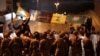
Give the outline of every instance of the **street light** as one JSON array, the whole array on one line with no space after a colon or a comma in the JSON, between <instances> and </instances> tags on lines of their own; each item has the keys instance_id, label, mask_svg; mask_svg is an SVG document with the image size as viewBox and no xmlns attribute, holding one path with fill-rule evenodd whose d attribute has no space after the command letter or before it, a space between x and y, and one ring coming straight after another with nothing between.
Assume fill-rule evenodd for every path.
<instances>
[{"instance_id":1,"label":"street light","mask_svg":"<svg viewBox=\"0 0 100 56\"><path fill-rule=\"evenodd\" d=\"M61 3L57 2L53 4L56 6L56 12L58 12L58 7L60 4Z\"/></svg>"},{"instance_id":2,"label":"street light","mask_svg":"<svg viewBox=\"0 0 100 56\"><path fill-rule=\"evenodd\" d=\"M37 6L37 11L39 8L39 0L36 0Z\"/></svg>"}]
</instances>

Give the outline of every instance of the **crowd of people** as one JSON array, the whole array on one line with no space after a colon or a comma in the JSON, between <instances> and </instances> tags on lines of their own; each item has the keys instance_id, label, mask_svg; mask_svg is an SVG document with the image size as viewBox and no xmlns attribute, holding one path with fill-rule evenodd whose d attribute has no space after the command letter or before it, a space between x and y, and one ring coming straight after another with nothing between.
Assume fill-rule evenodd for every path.
<instances>
[{"instance_id":1,"label":"crowd of people","mask_svg":"<svg viewBox=\"0 0 100 56\"><path fill-rule=\"evenodd\" d=\"M77 27L77 29L76 29L72 26L70 27L70 31L68 32L56 31L48 30L43 33L37 32L37 31L33 33L31 33L28 25L29 19L24 21L23 21L21 25L17 26L16 25L14 26L13 24L13 28L15 29L16 36L12 38L10 36L11 32L7 32L7 30L2 34L4 34L3 38L0 38L0 56L100 56L100 34L99 32L95 32L95 26L94 28L91 24L91 19L90 21L90 25L88 20L87 20L88 22L86 23L87 25L86 27L83 23L82 25Z\"/></svg>"},{"instance_id":2,"label":"crowd of people","mask_svg":"<svg viewBox=\"0 0 100 56\"><path fill-rule=\"evenodd\" d=\"M4 35L4 38L0 38L0 56L84 56L82 55L87 56L100 56L100 41L99 36L100 34L95 32L96 33L92 32L91 33L87 31L86 33L83 27L82 29L81 25L80 27L79 27L76 29L72 31L68 32L64 32L58 31L60 32L54 31L49 30L43 33L37 32L35 32L31 35L27 32L24 33L19 36L19 35L13 38L10 38L10 34L6 32ZM97 40L92 39L94 38L97 38Z\"/></svg>"}]
</instances>

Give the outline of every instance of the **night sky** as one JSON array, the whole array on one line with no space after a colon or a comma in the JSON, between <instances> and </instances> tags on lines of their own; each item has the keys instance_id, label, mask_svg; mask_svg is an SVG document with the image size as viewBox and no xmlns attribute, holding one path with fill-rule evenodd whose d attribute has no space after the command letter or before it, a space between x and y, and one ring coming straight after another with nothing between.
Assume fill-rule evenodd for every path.
<instances>
[{"instance_id":1,"label":"night sky","mask_svg":"<svg viewBox=\"0 0 100 56\"><path fill-rule=\"evenodd\" d=\"M58 12L61 13L65 12L72 13L82 12L87 10L94 9L94 0L39 0L39 3L37 7L37 2L36 1L38 0L21 0L20 3L21 1L21 6L25 9L29 11L29 10L33 9L34 10L38 9L38 10L46 12L56 12L56 8L54 4L54 3L58 1L60 4L58 8ZM15 0L13 1L14 3L13 2L14 6L15 12L17 7L15 5L18 0Z\"/></svg>"}]
</instances>

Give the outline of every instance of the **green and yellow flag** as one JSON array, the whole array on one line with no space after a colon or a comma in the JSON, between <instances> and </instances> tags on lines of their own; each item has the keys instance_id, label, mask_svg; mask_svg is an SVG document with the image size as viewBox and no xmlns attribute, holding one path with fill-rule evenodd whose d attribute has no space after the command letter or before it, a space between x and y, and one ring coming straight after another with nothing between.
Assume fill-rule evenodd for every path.
<instances>
[{"instance_id":1,"label":"green and yellow flag","mask_svg":"<svg viewBox=\"0 0 100 56\"><path fill-rule=\"evenodd\" d=\"M65 24L66 18L66 16L61 14L54 13L51 19L51 23L54 23Z\"/></svg>"},{"instance_id":2,"label":"green and yellow flag","mask_svg":"<svg viewBox=\"0 0 100 56\"><path fill-rule=\"evenodd\" d=\"M82 15L76 16L72 15L68 15L67 18L68 21L73 24L77 23L82 24L85 22L86 16Z\"/></svg>"}]
</instances>

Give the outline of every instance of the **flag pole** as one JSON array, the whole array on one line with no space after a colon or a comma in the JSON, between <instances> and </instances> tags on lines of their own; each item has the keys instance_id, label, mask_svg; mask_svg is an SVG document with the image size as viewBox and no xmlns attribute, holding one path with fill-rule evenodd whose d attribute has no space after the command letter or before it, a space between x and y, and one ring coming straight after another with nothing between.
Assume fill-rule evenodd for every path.
<instances>
[{"instance_id":1,"label":"flag pole","mask_svg":"<svg viewBox=\"0 0 100 56\"><path fill-rule=\"evenodd\" d=\"M39 0L35 1L37 2L37 11L39 8Z\"/></svg>"},{"instance_id":2,"label":"flag pole","mask_svg":"<svg viewBox=\"0 0 100 56\"><path fill-rule=\"evenodd\" d=\"M13 24L13 0L12 0L12 4L11 15L11 21Z\"/></svg>"}]
</instances>

